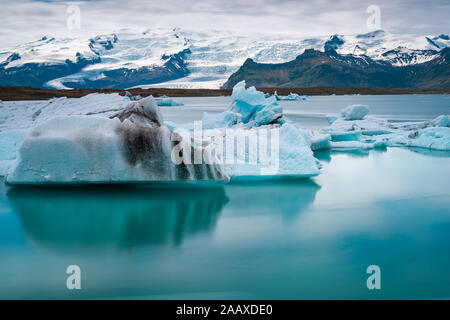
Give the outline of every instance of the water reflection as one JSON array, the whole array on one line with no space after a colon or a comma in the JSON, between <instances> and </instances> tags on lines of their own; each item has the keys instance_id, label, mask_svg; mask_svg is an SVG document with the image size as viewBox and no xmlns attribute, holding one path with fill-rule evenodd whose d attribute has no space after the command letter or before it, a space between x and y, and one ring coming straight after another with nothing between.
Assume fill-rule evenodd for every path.
<instances>
[{"instance_id":1,"label":"water reflection","mask_svg":"<svg viewBox=\"0 0 450 320\"><path fill-rule=\"evenodd\" d=\"M137 247L153 245L162 246L177 246L187 237L194 234L213 231L219 215L227 200L223 188L203 189L161 189L142 187L105 187L75 188L11 188L7 194L8 199L20 218L24 233L37 244L53 250L70 252L80 250L85 251L114 249L125 250Z\"/></svg>"},{"instance_id":2,"label":"water reflection","mask_svg":"<svg viewBox=\"0 0 450 320\"><path fill-rule=\"evenodd\" d=\"M226 193L230 200L227 209L233 214L245 215L260 214L280 215L284 221L290 221L298 217L300 213L308 208L313 203L317 193L321 187L314 181L310 179L292 179L294 180L239 183L233 183L226 186Z\"/></svg>"},{"instance_id":3,"label":"water reflection","mask_svg":"<svg viewBox=\"0 0 450 320\"><path fill-rule=\"evenodd\" d=\"M446 157L444 158L450 157L450 151L444 150L435 150L431 149L414 147L415 148L408 148L410 151L421 154L426 156L437 157Z\"/></svg>"},{"instance_id":4,"label":"water reflection","mask_svg":"<svg viewBox=\"0 0 450 320\"><path fill-rule=\"evenodd\" d=\"M353 158L362 158L367 157L371 154L378 154L387 152L387 148L364 149L350 148L344 148L340 149L329 150L331 149L314 151L314 156L319 160L323 162L330 163L333 155L345 154ZM433 149L429 151L434 151Z\"/></svg>"}]
</instances>

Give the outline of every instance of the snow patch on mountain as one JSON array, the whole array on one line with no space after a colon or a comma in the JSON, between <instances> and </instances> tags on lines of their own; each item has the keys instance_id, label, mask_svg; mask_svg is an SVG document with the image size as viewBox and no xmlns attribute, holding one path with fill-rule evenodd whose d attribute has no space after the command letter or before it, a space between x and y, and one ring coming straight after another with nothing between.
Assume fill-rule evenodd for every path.
<instances>
[{"instance_id":1,"label":"snow patch on mountain","mask_svg":"<svg viewBox=\"0 0 450 320\"><path fill-rule=\"evenodd\" d=\"M106 77L105 73L120 70L138 70L142 68L152 69L163 66L171 56L189 49L189 54L186 54L185 60L189 73L181 76L177 79L163 79L159 82L139 83L139 87L218 88L249 58L259 63L279 63L293 60L307 49L324 50L333 50L342 55L351 54L357 57L367 56L375 60L389 63L398 66L422 63L434 59L440 50L449 46L450 40L446 34L421 36L392 34L382 30L356 35L342 35L307 37L297 35L252 33L244 34L216 30L194 31L175 29L153 29L140 32L128 29L123 29L110 34L58 39L46 36L39 40L14 47L0 50L0 69L18 67L31 63L35 63L47 65L74 62L81 58L93 61L74 73L60 78L50 80L46 85L53 88L66 89L71 86L64 83L80 83L102 79Z\"/></svg>"}]
</instances>

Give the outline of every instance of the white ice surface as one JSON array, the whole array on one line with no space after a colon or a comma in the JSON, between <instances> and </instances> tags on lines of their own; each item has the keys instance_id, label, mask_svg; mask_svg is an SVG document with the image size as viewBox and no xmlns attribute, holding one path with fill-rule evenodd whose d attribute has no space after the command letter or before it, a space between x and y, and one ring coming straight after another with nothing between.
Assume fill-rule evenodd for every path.
<instances>
[{"instance_id":1,"label":"white ice surface","mask_svg":"<svg viewBox=\"0 0 450 320\"><path fill-rule=\"evenodd\" d=\"M177 168L171 157L172 153L172 133L166 126L157 124L163 119L153 98L149 97L132 103L125 109L133 112L125 114L125 119L80 115L56 117L37 126L28 134L20 147L16 165L7 177L7 182L13 184L42 184L53 183L62 184L93 183L175 182L193 182L198 181L215 183L227 181L228 177L220 173L221 168L203 163L195 168L191 165ZM146 143L140 144L141 139L148 139ZM11 131L7 131L8 137L12 136Z\"/></svg>"},{"instance_id":2,"label":"white ice surface","mask_svg":"<svg viewBox=\"0 0 450 320\"><path fill-rule=\"evenodd\" d=\"M346 120L362 120L369 113L369 109L368 106L362 105L355 105L357 104L349 106L348 107L342 110L342 117Z\"/></svg>"}]
</instances>

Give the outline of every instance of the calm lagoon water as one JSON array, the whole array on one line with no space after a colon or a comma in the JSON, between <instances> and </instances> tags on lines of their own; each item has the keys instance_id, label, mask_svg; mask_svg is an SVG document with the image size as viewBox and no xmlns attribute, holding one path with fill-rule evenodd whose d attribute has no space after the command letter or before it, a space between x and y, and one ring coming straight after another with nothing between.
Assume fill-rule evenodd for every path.
<instances>
[{"instance_id":1,"label":"calm lagoon water","mask_svg":"<svg viewBox=\"0 0 450 320\"><path fill-rule=\"evenodd\" d=\"M450 153L416 149L391 148L372 152L322 152L315 154L323 163L323 174L313 179L232 184L213 188L101 187L79 188L9 188L0 180L0 298L78 298L215 299L280 299L325 298L387 299L450 298ZM79 291L66 290L66 267L73 264L81 266L83 288ZM381 290L371 291L366 288L366 267L377 264L381 269ZM188 118L192 111L187 108L183 112ZM420 111L409 116L421 118ZM392 117L400 117L393 111Z\"/></svg>"},{"instance_id":2,"label":"calm lagoon water","mask_svg":"<svg viewBox=\"0 0 450 320\"><path fill-rule=\"evenodd\" d=\"M322 128L328 125L325 115L338 115L342 109L351 104L364 104L370 106L370 115L381 117L394 121L417 121L431 119L443 114L449 114L450 110L450 95L446 94L440 95L375 95L371 96L363 95L323 96L311 96L305 101L280 101L285 115L307 128ZM224 111L229 105L231 101L231 97L186 97L178 99L183 101L186 106L180 107L175 107L161 108L165 119L179 123L201 119L203 112L214 113Z\"/></svg>"}]
</instances>

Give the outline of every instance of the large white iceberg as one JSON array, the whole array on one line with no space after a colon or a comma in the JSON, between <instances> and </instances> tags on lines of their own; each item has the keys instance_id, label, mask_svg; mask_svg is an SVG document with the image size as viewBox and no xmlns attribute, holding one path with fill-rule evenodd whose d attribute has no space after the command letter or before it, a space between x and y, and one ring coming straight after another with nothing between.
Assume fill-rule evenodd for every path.
<instances>
[{"instance_id":1,"label":"large white iceberg","mask_svg":"<svg viewBox=\"0 0 450 320\"><path fill-rule=\"evenodd\" d=\"M220 150L222 159L232 159L234 163L224 162L226 171L233 180L266 179L293 177L309 177L318 175L320 171L320 166L311 149L313 145L318 149L325 148L329 143L329 135L320 134L311 139L306 131L284 118L282 109L274 97L270 97L252 87L246 89L245 81L241 81L233 89L232 95L233 101L229 109L219 114L204 114L202 121L203 129L210 129L206 134L213 137L212 142L216 150ZM228 147L230 139L237 139L236 147L233 151L227 150L224 141L228 141Z\"/></svg>"},{"instance_id":2,"label":"large white iceberg","mask_svg":"<svg viewBox=\"0 0 450 320\"><path fill-rule=\"evenodd\" d=\"M187 163L176 164L172 159L172 153L176 142L172 133L163 123L162 117L152 96L129 104L125 109L114 115L110 119L96 116L83 116L57 117L34 128L27 137L20 148L17 164L12 173L7 176L7 183L14 184L116 183L192 181L203 182L225 182L229 180L221 165L214 162L198 164ZM204 152L204 147L190 147L191 153Z\"/></svg>"}]
</instances>

